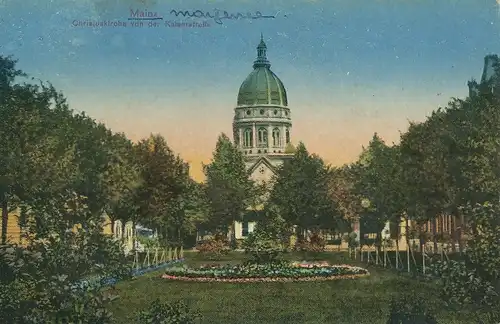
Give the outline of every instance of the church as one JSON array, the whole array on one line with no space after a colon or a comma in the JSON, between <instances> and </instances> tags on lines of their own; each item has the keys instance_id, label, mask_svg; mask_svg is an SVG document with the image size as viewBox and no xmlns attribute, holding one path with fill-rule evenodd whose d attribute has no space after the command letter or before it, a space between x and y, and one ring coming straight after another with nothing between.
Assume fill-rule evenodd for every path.
<instances>
[{"instance_id":1,"label":"church","mask_svg":"<svg viewBox=\"0 0 500 324\"><path fill-rule=\"evenodd\" d=\"M293 147L291 143L291 113L288 103L287 93L283 83L271 69L271 65L267 58L267 47L261 34L261 40L257 47L257 57L253 64L253 70L246 78L241 85L238 93L236 107L234 108L233 133L234 142L244 155L246 166L252 180L258 183L267 182L271 180L277 169L286 159L290 159L293 155ZM253 231L256 221L252 216L259 212L250 210L242 222L235 222L236 239L243 239Z\"/></svg>"}]
</instances>

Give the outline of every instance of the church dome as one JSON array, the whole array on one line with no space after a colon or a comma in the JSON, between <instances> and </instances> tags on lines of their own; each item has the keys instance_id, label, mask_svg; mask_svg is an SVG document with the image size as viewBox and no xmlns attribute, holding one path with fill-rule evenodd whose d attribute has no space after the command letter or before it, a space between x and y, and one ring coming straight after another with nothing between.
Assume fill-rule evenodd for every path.
<instances>
[{"instance_id":1,"label":"church dome","mask_svg":"<svg viewBox=\"0 0 500 324\"><path fill-rule=\"evenodd\" d=\"M253 67L254 69L243 82L239 90L237 101L237 106L256 105L274 105L287 106L288 104L286 91L282 82L270 69L270 64L266 56L266 50L267 48L261 35L261 41L257 48L257 58L254 62Z\"/></svg>"}]
</instances>

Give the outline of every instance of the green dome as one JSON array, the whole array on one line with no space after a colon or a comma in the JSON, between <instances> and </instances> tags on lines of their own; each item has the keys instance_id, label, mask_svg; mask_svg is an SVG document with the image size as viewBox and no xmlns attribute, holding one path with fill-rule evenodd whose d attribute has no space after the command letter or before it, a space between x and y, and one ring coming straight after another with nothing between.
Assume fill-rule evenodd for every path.
<instances>
[{"instance_id":1,"label":"green dome","mask_svg":"<svg viewBox=\"0 0 500 324\"><path fill-rule=\"evenodd\" d=\"M270 64L266 57L266 46L261 36L261 41L257 48L258 55L253 67L254 69L248 76L242 84L239 90L237 101L237 106L248 105L275 105L288 106L286 91L282 82L270 69Z\"/></svg>"}]
</instances>

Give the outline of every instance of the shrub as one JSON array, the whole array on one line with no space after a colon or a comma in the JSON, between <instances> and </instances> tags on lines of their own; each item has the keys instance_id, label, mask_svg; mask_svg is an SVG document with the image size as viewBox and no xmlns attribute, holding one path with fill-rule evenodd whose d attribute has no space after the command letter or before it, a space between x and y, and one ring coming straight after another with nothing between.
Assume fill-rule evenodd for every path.
<instances>
[{"instance_id":1,"label":"shrub","mask_svg":"<svg viewBox=\"0 0 500 324\"><path fill-rule=\"evenodd\" d=\"M359 243L358 242L357 237L357 233L353 232L350 233L345 235L344 236L343 238L350 248L352 248L357 247Z\"/></svg>"},{"instance_id":2,"label":"shrub","mask_svg":"<svg viewBox=\"0 0 500 324\"><path fill-rule=\"evenodd\" d=\"M326 244L326 240L318 233L314 233L309 236L309 240L301 243L298 243L296 247L299 251L314 253L319 253L324 252Z\"/></svg>"},{"instance_id":3,"label":"shrub","mask_svg":"<svg viewBox=\"0 0 500 324\"><path fill-rule=\"evenodd\" d=\"M184 302L178 301L173 303L161 302L156 298L147 310L142 311L137 314L137 323L140 324L146 323L159 324L194 324L201 316L196 312L192 312Z\"/></svg>"},{"instance_id":4,"label":"shrub","mask_svg":"<svg viewBox=\"0 0 500 324\"><path fill-rule=\"evenodd\" d=\"M438 261L429 267L429 275L438 278L441 288L441 294L443 299L448 306L457 310L465 306L474 308L476 312L485 315L494 315L490 311L498 307L499 303L499 298L498 294L495 290L494 284L481 277L477 270L468 266L466 262L462 261L455 261Z\"/></svg>"},{"instance_id":5,"label":"shrub","mask_svg":"<svg viewBox=\"0 0 500 324\"><path fill-rule=\"evenodd\" d=\"M290 229L286 222L280 215L276 207L270 204L265 211L265 217L257 224L255 229L244 242L243 245L245 252L251 256L250 262L257 263L264 263L275 262L282 253L286 251L289 244L289 239Z\"/></svg>"},{"instance_id":6,"label":"shrub","mask_svg":"<svg viewBox=\"0 0 500 324\"><path fill-rule=\"evenodd\" d=\"M273 236L272 233L267 232L257 227L257 229L249 235L247 239L243 242L243 246L245 250L245 252L251 256L251 262L262 264L276 261L281 253L285 250L283 246L278 239Z\"/></svg>"},{"instance_id":7,"label":"shrub","mask_svg":"<svg viewBox=\"0 0 500 324\"><path fill-rule=\"evenodd\" d=\"M417 296L411 296L401 295L403 296L398 296L392 299L391 303L389 316L387 324L436 324L438 323L433 314L427 308L423 299Z\"/></svg>"},{"instance_id":8,"label":"shrub","mask_svg":"<svg viewBox=\"0 0 500 324\"><path fill-rule=\"evenodd\" d=\"M120 279L130 276L130 266L120 248L119 243L102 233L99 228L85 231L81 230L75 233L71 232L58 236L54 236L30 242L25 248L14 245L6 245L0 247L0 297L0 323L63 323L100 324L111 323L111 314L107 312L106 305L109 299L104 297L99 286L84 288L77 285L78 281L90 276L100 277L109 276Z\"/></svg>"},{"instance_id":9,"label":"shrub","mask_svg":"<svg viewBox=\"0 0 500 324\"><path fill-rule=\"evenodd\" d=\"M464 261L437 262L431 268L431 274L439 278L442 296L448 305L456 309L460 309L464 307L471 308L477 318L477 322L496 323L500 322L500 244L500 222L498 216L500 212L500 204L483 203L485 204L468 205L460 209L467 221L467 231L464 236L467 240L467 252Z\"/></svg>"},{"instance_id":10,"label":"shrub","mask_svg":"<svg viewBox=\"0 0 500 324\"><path fill-rule=\"evenodd\" d=\"M221 256L226 255L229 251L228 247L227 242L221 239L217 238L218 239L210 239L203 242L197 246L197 249L201 255L211 260L215 260L220 258Z\"/></svg>"},{"instance_id":11,"label":"shrub","mask_svg":"<svg viewBox=\"0 0 500 324\"><path fill-rule=\"evenodd\" d=\"M325 249L326 244L326 240L318 233L313 233L309 238L309 243L311 247L314 252L323 252Z\"/></svg>"}]
</instances>

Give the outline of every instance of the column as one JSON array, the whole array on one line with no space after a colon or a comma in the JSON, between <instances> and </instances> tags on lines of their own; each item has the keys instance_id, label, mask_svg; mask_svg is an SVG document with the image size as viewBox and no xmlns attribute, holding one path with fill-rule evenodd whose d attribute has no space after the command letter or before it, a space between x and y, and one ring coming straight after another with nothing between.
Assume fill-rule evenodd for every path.
<instances>
[{"instance_id":1,"label":"column","mask_svg":"<svg viewBox=\"0 0 500 324\"><path fill-rule=\"evenodd\" d=\"M286 128L287 127L283 126L282 125L280 133L281 141L281 148L286 148L286 141L285 143L286 137L285 138L286 134Z\"/></svg>"},{"instance_id":2,"label":"column","mask_svg":"<svg viewBox=\"0 0 500 324\"><path fill-rule=\"evenodd\" d=\"M273 145L273 138L272 134L273 135L272 131L273 131L272 125L268 125L268 152L271 152L269 151Z\"/></svg>"},{"instance_id":3,"label":"column","mask_svg":"<svg viewBox=\"0 0 500 324\"><path fill-rule=\"evenodd\" d=\"M239 141L238 146L241 147L239 148L244 147L245 140L243 136L244 135L243 132L243 128L239 128L238 130L239 134Z\"/></svg>"},{"instance_id":4,"label":"column","mask_svg":"<svg viewBox=\"0 0 500 324\"><path fill-rule=\"evenodd\" d=\"M255 123L252 124L252 128L253 144L253 148L256 148L257 146L256 137L257 139L256 134L256 127ZM253 153L255 153L254 151Z\"/></svg>"}]
</instances>

